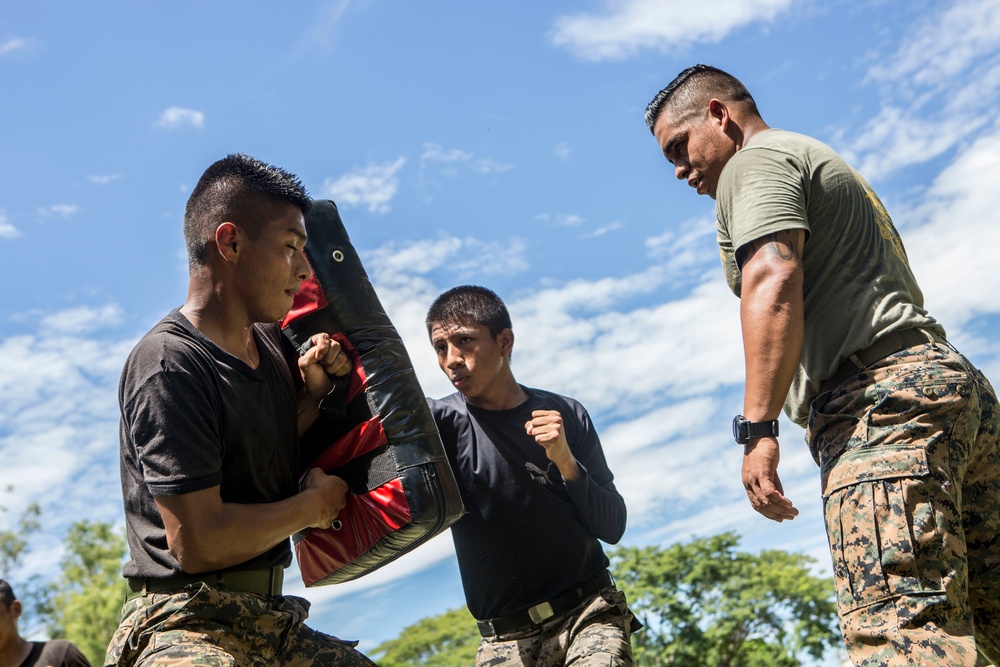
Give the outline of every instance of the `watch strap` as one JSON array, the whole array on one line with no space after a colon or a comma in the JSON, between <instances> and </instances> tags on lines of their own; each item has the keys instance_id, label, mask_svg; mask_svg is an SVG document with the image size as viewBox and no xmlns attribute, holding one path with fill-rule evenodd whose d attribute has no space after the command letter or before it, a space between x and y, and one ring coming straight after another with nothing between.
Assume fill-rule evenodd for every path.
<instances>
[{"instance_id":1,"label":"watch strap","mask_svg":"<svg viewBox=\"0 0 1000 667\"><path fill-rule=\"evenodd\" d=\"M748 439L763 437L777 437L779 434L779 424L778 420L768 420L770 421L750 422L746 423Z\"/></svg>"}]
</instances>

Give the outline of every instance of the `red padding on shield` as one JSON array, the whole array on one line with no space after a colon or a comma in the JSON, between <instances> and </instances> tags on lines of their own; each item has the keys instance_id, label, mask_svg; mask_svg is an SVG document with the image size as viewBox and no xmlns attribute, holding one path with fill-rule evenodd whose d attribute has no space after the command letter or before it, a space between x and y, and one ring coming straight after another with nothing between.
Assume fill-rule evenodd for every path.
<instances>
[{"instance_id":1,"label":"red padding on shield","mask_svg":"<svg viewBox=\"0 0 1000 667\"><path fill-rule=\"evenodd\" d=\"M378 415L356 426L330 446L313 461L309 467L318 467L326 472L330 472L338 467L386 444L387 440Z\"/></svg>"},{"instance_id":2,"label":"red padding on shield","mask_svg":"<svg viewBox=\"0 0 1000 667\"><path fill-rule=\"evenodd\" d=\"M402 486L402 480L397 478L363 495L349 495L345 506L337 516L343 524L341 530L325 529L311 529L303 539L295 545L296 555L304 583L309 586L345 566L370 549L385 536L409 523L412 517Z\"/></svg>"}]
</instances>

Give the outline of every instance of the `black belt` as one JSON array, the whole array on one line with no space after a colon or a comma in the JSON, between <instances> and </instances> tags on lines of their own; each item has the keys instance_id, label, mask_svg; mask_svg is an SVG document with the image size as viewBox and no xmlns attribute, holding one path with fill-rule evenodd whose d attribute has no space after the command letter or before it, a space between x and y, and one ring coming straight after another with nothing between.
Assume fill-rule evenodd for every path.
<instances>
[{"instance_id":1,"label":"black belt","mask_svg":"<svg viewBox=\"0 0 1000 667\"><path fill-rule=\"evenodd\" d=\"M596 575L552 599L533 606L524 611L508 616L476 621L482 637L491 637L516 632L533 629L550 619L574 608L587 597L613 585L610 573L605 569Z\"/></svg>"},{"instance_id":2,"label":"black belt","mask_svg":"<svg viewBox=\"0 0 1000 667\"><path fill-rule=\"evenodd\" d=\"M162 578L129 577L127 581L126 601L147 594L180 589L192 584L204 583L216 588L229 591L253 593L272 596L281 595L283 576L283 567L264 569L205 573L200 575L185 575Z\"/></svg>"},{"instance_id":3,"label":"black belt","mask_svg":"<svg viewBox=\"0 0 1000 667\"><path fill-rule=\"evenodd\" d=\"M820 394L836 388L846 380L866 368L890 355L905 349L919 345L934 342L945 343L944 339L940 335L914 328L886 333L869 346L850 355L842 362L833 375L821 384Z\"/></svg>"}]
</instances>

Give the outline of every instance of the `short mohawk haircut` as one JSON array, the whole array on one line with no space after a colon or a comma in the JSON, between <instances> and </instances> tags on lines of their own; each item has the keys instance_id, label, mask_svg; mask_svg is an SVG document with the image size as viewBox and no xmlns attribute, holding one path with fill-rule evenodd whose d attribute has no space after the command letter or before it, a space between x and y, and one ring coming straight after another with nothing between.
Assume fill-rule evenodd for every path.
<instances>
[{"instance_id":1,"label":"short mohawk haircut","mask_svg":"<svg viewBox=\"0 0 1000 667\"><path fill-rule=\"evenodd\" d=\"M687 68L677 75L674 80L658 93L647 106L645 112L645 121L649 130L653 133L656 122L665 111L669 110L672 120L681 121L699 112L713 97L728 102L744 105L748 111L760 116L755 102L749 91L738 79L724 71L709 65L698 64Z\"/></svg>"},{"instance_id":2,"label":"short mohawk haircut","mask_svg":"<svg viewBox=\"0 0 1000 667\"><path fill-rule=\"evenodd\" d=\"M241 153L235 153L213 163L203 174L189 197L185 211L184 230L189 260L192 265L204 265L206 257L206 249L218 225L226 221L236 222L247 229L248 233L255 235L261 231L262 223L255 211L261 204L286 203L296 206L306 216L313 202L298 177L285 170Z\"/></svg>"}]
</instances>

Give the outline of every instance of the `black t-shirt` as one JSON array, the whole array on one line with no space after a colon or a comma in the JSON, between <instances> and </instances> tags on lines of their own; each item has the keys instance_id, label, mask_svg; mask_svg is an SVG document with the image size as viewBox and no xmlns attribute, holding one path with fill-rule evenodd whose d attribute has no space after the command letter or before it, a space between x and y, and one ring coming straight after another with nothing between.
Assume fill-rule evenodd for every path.
<instances>
[{"instance_id":1,"label":"black t-shirt","mask_svg":"<svg viewBox=\"0 0 1000 667\"><path fill-rule=\"evenodd\" d=\"M284 356L283 338L275 325L255 325L255 335L261 362L255 370L203 336L177 309L156 325L133 349L123 371L119 387L121 474L130 557L123 570L124 576L165 577L182 573L179 565L167 548L165 527L152 497L190 493L219 485L224 503L268 503L288 498L297 492L299 457L295 387ZM287 539L266 552L231 569L247 569L289 565L292 558Z\"/></svg>"},{"instance_id":2,"label":"black t-shirt","mask_svg":"<svg viewBox=\"0 0 1000 667\"><path fill-rule=\"evenodd\" d=\"M468 607L477 619L511 615L552 598L598 573L609 564L598 539L615 544L625 531L626 511L624 500L616 490L597 435L585 409L575 400L527 387L528 401L510 410L489 411L469 405L459 392L440 400L428 399L461 491L467 513L451 527ZM586 473L581 481L565 482L542 448L523 429L533 410L558 410L562 416L569 446Z\"/></svg>"},{"instance_id":3,"label":"black t-shirt","mask_svg":"<svg viewBox=\"0 0 1000 667\"><path fill-rule=\"evenodd\" d=\"M18 667L91 667L91 665L74 644L66 640L52 640L44 642L33 642L31 651L27 657Z\"/></svg>"}]
</instances>

